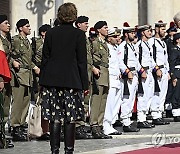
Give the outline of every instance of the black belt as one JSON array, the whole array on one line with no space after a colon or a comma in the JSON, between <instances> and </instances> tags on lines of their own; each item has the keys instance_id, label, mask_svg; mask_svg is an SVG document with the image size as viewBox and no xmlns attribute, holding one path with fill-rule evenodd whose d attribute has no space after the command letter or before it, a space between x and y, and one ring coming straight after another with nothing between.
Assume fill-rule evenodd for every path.
<instances>
[{"instance_id":1,"label":"black belt","mask_svg":"<svg viewBox=\"0 0 180 154\"><path fill-rule=\"evenodd\" d=\"M164 68L164 65L159 65L158 67L161 69L162 68Z\"/></svg>"},{"instance_id":2,"label":"black belt","mask_svg":"<svg viewBox=\"0 0 180 154\"><path fill-rule=\"evenodd\" d=\"M130 67L129 70L131 71L135 71L135 67Z\"/></svg>"},{"instance_id":3,"label":"black belt","mask_svg":"<svg viewBox=\"0 0 180 154\"><path fill-rule=\"evenodd\" d=\"M148 70L149 68L149 66L147 66L142 68L145 70Z\"/></svg>"},{"instance_id":4,"label":"black belt","mask_svg":"<svg viewBox=\"0 0 180 154\"><path fill-rule=\"evenodd\" d=\"M98 61L99 62L94 62L95 67L96 66L100 66L99 65L103 67L108 68L109 66L107 63Z\"/></svg>"}]
</instances>

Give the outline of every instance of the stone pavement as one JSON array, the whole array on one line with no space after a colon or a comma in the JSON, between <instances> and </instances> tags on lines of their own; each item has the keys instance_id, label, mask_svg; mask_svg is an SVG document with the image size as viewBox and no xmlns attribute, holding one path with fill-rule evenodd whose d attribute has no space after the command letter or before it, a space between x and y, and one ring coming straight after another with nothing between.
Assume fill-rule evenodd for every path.
<instances>
[{"instance_id":1,"label":"stone pavement","mask_svg":"<svg viewBox=\"0 0 180 154\"><path fill-rule=\"evenodd\" d=\"M180 142L180 123L171 122L171 124L170 125L160 126L156 126L155 128L151 129L143 129L142 128L140 132L132 133L123 133L122 135L118 136L113 136L113 139L107 139L101 140L103 139L82 140L76 140L75 149L75 154L113 154L140 148L156 146L153 144L161 144L159 145L170 143L175 143ZM0 154L50 154L50 149L49 142L43 141L38 141L32 140L34 141L24 142L15 142L15 147L12 149L6 149L0 150ZM63 154L63 143L61 142L61 153Z\"/></svg>"}]
</instances>

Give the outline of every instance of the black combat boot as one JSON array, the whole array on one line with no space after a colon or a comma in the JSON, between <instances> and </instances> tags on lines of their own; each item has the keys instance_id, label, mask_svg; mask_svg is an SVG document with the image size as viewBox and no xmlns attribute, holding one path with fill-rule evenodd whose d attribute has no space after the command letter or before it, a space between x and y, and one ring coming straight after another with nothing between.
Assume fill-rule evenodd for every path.
<instances>
[{"instance_id":1,"label":"black combat boot","mask_svg":"<svg viewBox=\"0 0 180 154\"><path fill-rule=\"evenodd\" d=\"M18 127L13 127L12 136L13 137L12 140L15 141L27 141L27 137L22 131L22 130L20 126L16 126Z\"/></svg>"},{"instance_id":2,"label":"black combat boot","mask_svg":"<svg viewBox=\"0 0 180 154\"><path fill-rule=\"evenodd\" d=\"M65 149L65 154L73 154L74 149L75 137L75 123L65 123L64 130L64 141L65 147L64 151Z\"/></svg>"},{"instance_id":3,"label":"black combat boot","mask_svg":"<svg viewBox=\"0 0 180 154\"><path fill-rule=\"evenodd\" d=\"M61 123L57 122L50 122L50 142L51 150L52 154L59 154L60 142L61 125Z\"/></svg>"}]
</instances>

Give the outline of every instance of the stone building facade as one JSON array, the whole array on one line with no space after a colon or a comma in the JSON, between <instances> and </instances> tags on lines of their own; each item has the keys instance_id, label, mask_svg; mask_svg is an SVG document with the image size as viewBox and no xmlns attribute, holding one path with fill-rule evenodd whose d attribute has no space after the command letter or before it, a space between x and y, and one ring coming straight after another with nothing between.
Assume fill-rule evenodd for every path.
<instances>
[{"instance_id":1,"label":"stone building facade","mask_svg":"<svg viewBox=\"0 0 180 154\"><path fill-rule=\"evenodd\" d=\"M159 20L163 20L165 22L169 23L172 19L174 15L180 10L179 0L0 0L0 14L7 14L9 18L11 26L11 32L14 36L17 32L15 26L16 22L21 18L28 18L31 25L32 33L30 37L33 35L33 31L35 31L37 36L37 31L39 26L46 23L51 23L52 25L54 18L55 20L57 10L60 5L65 2L71 2L75 3L78 9L78 15L85 15L90 18L89 22L91 27L99 20L106 20L110 28L116 26L121 28L124 21L126 21L132 26L145 24L149 24L153 25L153 23Z\"/></svg>"}]
</instances>

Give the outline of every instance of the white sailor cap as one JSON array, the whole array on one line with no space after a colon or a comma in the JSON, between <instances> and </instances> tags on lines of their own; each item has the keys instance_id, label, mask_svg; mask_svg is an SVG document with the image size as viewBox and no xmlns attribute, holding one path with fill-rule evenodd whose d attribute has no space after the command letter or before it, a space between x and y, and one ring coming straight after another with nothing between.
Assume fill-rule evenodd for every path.
<instances>
[{"instance_id":1,"label":"white sailor cap","mask_svg":"<svg viewBox=\"0 0 180 154\"><path fill-rule=\"evenodd\" d=\"M117 28L111 28L113 29L109 29L108 32L108 37L115 36L119 36L120 34L117 30Z\"/></svg>"},{"instance_id":2,"label":"white sailor cap","mask_svg":"<svg viewBox=\"0 0 180 154\"><path fill-rule=\"evenodd\" d=\"M155 27L164 27L168 24L166 23L165 23L161 20L159 20L159 21L155 23Z\"/></svg>"}]
</instances>

